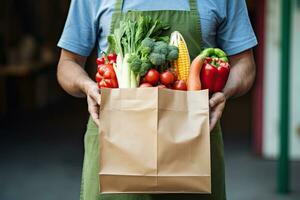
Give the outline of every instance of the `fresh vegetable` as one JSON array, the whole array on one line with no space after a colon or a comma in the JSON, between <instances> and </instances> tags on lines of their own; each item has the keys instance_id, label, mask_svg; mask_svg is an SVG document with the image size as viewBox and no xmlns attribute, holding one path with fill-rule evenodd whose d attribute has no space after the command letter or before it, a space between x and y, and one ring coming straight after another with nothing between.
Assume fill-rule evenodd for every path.
<instances>
[{"instance_id":1,"label":"fresh vegetable","mask_svg":"<svg viewBox=\"0 0 300 200\"><path fill-rule=\"evenodd\" d=\"M99 65L107 63L106 62L105 57L100 57L96 59L96 63Z\"/></svg>"},{"instance_id":2,"label":"fresh vegetable","mask_svg":"<svg viewBox=\"0 0 300 200\"><path fill-rule=\"evenodd\" d=\"M160 76L159 72L158 71L154 69L150 69L145 76L145 81L153 85L156 85L158 83Z\"/></svg>"},{"instance_id":3,"label":"fresh vegetable","mask_svg":"<svg viewBox=\"0 0 300 200\"><path fill-rule=\"evenodd\" d=\"M170 71L166 71L161 74L160 75L160 82L164 85L169 86L174 83L175 79L175 75L171 72Z\"/></svg>"},{"instance_id":4,"label":"fresh vegetable","mask_svg":"<svg viewBox=\"0 0 300 200\"><path fill-rule=\"evenodd\" d=\"M140 88L145 87L151 87L153 86L149 83L143 83L138 87L142 87Z\"/></svg>"},{"instance_id":5,"label":"fresh vegetable","mask_svg":"<svg viewBox=\"0 0 300 200\"><path fill-rule=\"evenodd\" d=\"M173 89L178 90L187 90L187 86L185 81L181 80L177 80L173 85Z\"/></svg>"},{"instance_id":6,"label":"fresh vegetable","mask_svg":"<svg viewBox=\"0 0 300 200\"><path fill-rule=\"evenodd\" d=\"M111 53L107 54L107 53L103 51L101 52L103 55L102 57L98 57L96 60L96 62L99 66L100 65L104 64L109 63L111 64L116 63L117 55L113 53Z\"/></svg>"},{"instance_id":7,"label":"fresh vegetable","mask_svg":"<svg viewBox=\"0 0 300 200\"><path fill-rule=\"evenodd\" d=\"M190 65L190 59L188 49L184 39L182 35L177 31L176 31L172 33L170 39L170 44L175 45L179 50L179 55L177 60L173 61L173 65L180 80L187 81L189 73Z\"/></svg>"},{"instance_id":8,"label":"fresh vegetable","mask_svg":"<svg viewBox=\"0 0 300 200\"><path fill-rule=\"evenodd\" d=\"M116 63L117 57L117 55L113 53L110 53L106 55L108 60L109 60L110 63Z\"/></svg>"},{"instance_id":9,"label":"fresh vegetable","mask_svg":"<svg viewBox=\"0 0 300 200\"><path fill-rule=\"evenodd\" d=\"M152 64L156 66L164 65L166 62L166 57L168 53L168 44L162 41L157 41L159 42L154 43L151 53L149 55L149 59Z\"/></svg>"},{"instance_id":10,"label":"fresh vegetable","mask_svg":"<svg viewBox=\"0 0 300 200\"><path fill-rule=\"evenodd\" d=\"M201 80L203 88L204 89L209 89L210 94L211 93L220 92L224 87L227 81L229 74L230 70L230 66L228 62L228 59L225 53L225 52L220 49L216 48L210 48L206 49L201 53L202 57L206 57L204 64L201 71Z\"/></svg>"},{"instance_id":11,"label":"fresh vegetable","mask_svg":"<svg viewBox=\"0 0 300 200\"><path fill-rule=\"evenodd\" d=\"M167 61L173 61L178 59L179 55L179 51L178 47L177 47L173 45L169 45L168 47L168 51L167 58L166 56Z\"/></svg>"},{"instance_id":12,"label":"fresh vegetable","mask_svg":"<svg viewBox=\"0 0 300 200\"><path fill-rule=\"evenodd\" d=\"M103 65L99 65L97 74L96 75L96 80L98 83L99 88L105 87L108 88L118 88L118 83L116 75L114 71L113 66L112 64L101 64Z\"/></svg>"},{"instance_id":13,"label":"fresh vegetable","mask_svg":"<svg viewBox=\"0 0 300 200\"><path fill-rule=\"evenodd\" d=\"M208 48L204 49L201 53L202 56L209 57L213 58L217 60L221 60L225 62L229 62L229 61L225 52L222 50L218 48Z\"/></svg>"},{"instance_id":14,"label":"fresh vegetable","mask_svg":"<svg viewBox=\"0 0 300 200\"><path fill-rule=\"evenodd\" d=\"M98 73L100 72L97 72L95 78L96 82L101 82L102 78L102 76Z\"/></svg>"},{"instance_id":15,"label":"fresh vegetable","mask_svg":"<svg viewBox=\"0 0 300 200\"><path fill-rule=\"evenodd\" d=\"M205 56L204 56L200 54L193 60L191 66L190 65L190 70L187 85L187 89L190 90L200 90L202 89L201 85L200 76L201 69L205 59Z\"/></svg>"},{"instance_id":16,"label":"fresh vegetable","mask_svg":"<svg viewBox=\"0 0 300 200\"><path fill-rule=\"evenodd\" d=\"M168 45L166 42L162 41L156 41L153 39L149 38L145 38L142 42L140 47L138 50L138 54L132 54L129 58L128 60L129 66L135 73L140 74L140 76L144 76L147 71L151 68L161 66L167 65L169 61L170 61L174 60L178 58L178 48L174 46ZM158 70L162 71L165 69L160 67Z\"/></svg>"},{"instance_id":17,"label":"fresh vegetable","mask_svg":"<svg viewBox=\"0 0 300 200\"><path fill-rule=\"evenodd\" d=\"M142 58L143 59L144 58L150 65L155 66L159 66L161 67L157 69L164 72L164 69L168 68L168 66L164 67L169 63L167 62L175 60L178 58L178 49L177 47L172 45L168 45L168 43L164 41L154 41L153 39L147 38L142 42L141 48Z\"/></svg>"},{"instance_id":18,"label":"fresh vegetable","mask_svg":"<svg viewBox=\"0 0 300 200\"><path fill-rule=\"evenodd\" d=\"M120 21L120 26L114 30L113 34L108 36L109 47L109 52L114 52L117 54L116 65L114 65L120 88L131 88L138 87L140 80L151 68L168 64L168 59L171 60L177 59L176 54L176 47L170 47L166 41L169 37L162 37L159 35L170 27L158 20L155 20L147 16L141 16L136 20L125 18Z\"/></svg>"},{"instance_id":19,"label":"fresh vegetable","mask_svg":"<svg viewBox=\"0 0 300 200\"><path fill-rule=\"evenodd\" d=\"M104 81L98 82L98 87L101 88L114 88L113 84L111 80L106 80Z\"/></svg>"}]
</instances>

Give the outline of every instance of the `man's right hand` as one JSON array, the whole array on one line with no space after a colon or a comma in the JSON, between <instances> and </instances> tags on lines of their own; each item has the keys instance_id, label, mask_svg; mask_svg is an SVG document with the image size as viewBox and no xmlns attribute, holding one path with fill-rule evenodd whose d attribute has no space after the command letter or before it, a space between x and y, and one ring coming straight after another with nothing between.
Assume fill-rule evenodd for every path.
<instances>
[{"instance_id":1,"label":"man's right hand","mask_svg":"<svg viewBox=\"0 0 300 200\"><path fill-rule=\"evenodd\" d=\"M58 64L57 75L58 81L64 90L70 94L76 97L87 97L88 110L94 122L99 126L99 120L100 98L100 92L98 88L97 83L90 79L87 73L85 72L84 67L86 61L86 57L78 55L69 51L62 49L60 59Z\"/></svg>"}]
</instances>

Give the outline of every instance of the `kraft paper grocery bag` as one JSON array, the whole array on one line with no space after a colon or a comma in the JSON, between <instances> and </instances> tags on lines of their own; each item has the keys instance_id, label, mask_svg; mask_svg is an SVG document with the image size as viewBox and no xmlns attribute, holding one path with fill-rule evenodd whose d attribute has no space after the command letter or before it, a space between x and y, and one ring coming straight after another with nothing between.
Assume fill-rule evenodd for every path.
<instances>
[{"instance_id":1,"label":"kraft paper grocery bag","mask_svg":"<svg viewBox=\"0 0 300 200\"><path fill-rule=\"evenodd\" d=\"M152 88L116 89L102 89L101 96L100 121L99 133L100 135L100 170L99 174L100 182L100 193L211 193L210 141L208 92L207 90L195 91L178 91L154 87Z\"/></svg>"}]
</instances>

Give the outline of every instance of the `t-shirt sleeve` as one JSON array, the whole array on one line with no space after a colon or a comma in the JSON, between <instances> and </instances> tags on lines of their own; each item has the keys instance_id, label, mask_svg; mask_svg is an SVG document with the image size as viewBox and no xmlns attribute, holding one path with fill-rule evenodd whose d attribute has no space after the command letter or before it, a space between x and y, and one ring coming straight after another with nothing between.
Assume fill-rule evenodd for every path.
<instances>
[{"instance_id":1,"label":"t-shirt sleeve","mask_svg":"<svg viewBox=\"0 0 300 200\"><path fill-rule=\"evenodd\" d=\"M257 40L252 28L248 14L247 7L245 0L228 0L226 8L224 9L225 13L225 17L222 21L217 31L217 44L229 55L233 55L239 53L243 51L251 48L257 45Z\"/></svg>"},{"instance_id":2,"label":"t-shirt sleeve","mask_svg":"<svg viewBox=\"0 0 300 200\"><path fill-rule=\"evenodd\" d=\"M77 54L84 56L89 56L94 47L97 37L98 30L98 26L96 18L96 12L95 8L101 5L95 5L99 0L95 1L91 0L72 0L66 22L60 39L58 43L58 47L65 49Z\"/></svg>"}]
</instances>

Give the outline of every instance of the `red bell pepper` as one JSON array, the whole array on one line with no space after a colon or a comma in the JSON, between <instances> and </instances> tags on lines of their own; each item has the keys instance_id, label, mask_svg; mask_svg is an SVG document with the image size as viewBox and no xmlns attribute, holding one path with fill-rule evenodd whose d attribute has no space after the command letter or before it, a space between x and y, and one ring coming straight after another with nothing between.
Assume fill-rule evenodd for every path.
<instances>
[{"instance_id":1,"label":"red bell pepper","mask_svg":"<svg viewBox=\"0 0 300 200\"><path fill-rule=\"evenodd\" d=\"M221 50L217 48L209 48L204 50L201 54L202 56L206 57L206 58L201 70L201 79L202 89L209 89L210 94L211 93L220 92L224 88L228 78L230 70L230 66L228 62L228 59L224 51Z\"/></svg>"},{"instance_id":2,"label":"red bell pepper","mask_svg":"<svg viewBox=\"0 0 300 200\"><path fill-rule=\"evenodd\" d=\"M102 65L98 65L98 71L95 78L98 83L98 87L101 88L118 88L118 83L116 75L112 64L100 64Z\"/></svg>"}]
</instances>

